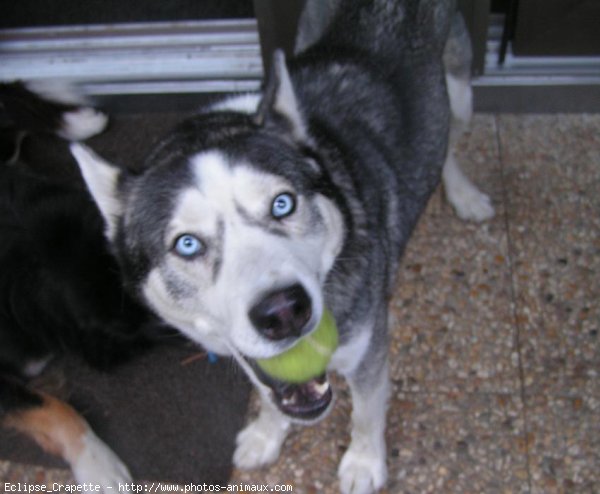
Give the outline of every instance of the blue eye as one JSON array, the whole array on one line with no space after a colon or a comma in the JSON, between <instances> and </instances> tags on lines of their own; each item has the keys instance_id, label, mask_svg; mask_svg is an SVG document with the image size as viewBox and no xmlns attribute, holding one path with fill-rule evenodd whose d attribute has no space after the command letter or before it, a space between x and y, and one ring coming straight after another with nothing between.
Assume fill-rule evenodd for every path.
<instances>
[{"instance_id":1,"label":"blue eye","mask_svg":"<svg viewBox=\"0 0 600 494\"><path fill-rule=\"evenodd\" d=\"M183 234L177 238L174 245L174 249L177 254L182 257L187 258L193 258L198 256L204 253L205 248L203 243L199 239L193 235L189 234Z\"/></svg>"},{"instance_id":2,"label":"blue eye","mask_svg":"<svg viewBox=\"0 0 600 494\"><path fill-rule=\"evenodd\" d=\"M282 193L275 197L272 204L271 213L273 217L277 219L281 219L288 216L294 212L296 206L296 202L294 196L289 193Z\"/></svg>"}]
</instances>

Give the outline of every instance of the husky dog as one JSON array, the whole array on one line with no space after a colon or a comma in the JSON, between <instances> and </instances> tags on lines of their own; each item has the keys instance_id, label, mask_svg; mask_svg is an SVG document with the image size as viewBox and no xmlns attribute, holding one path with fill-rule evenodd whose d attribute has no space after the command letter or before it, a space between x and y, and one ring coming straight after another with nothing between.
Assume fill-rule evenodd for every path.
<instances>
[{"instance_id":1,"label":"husky dog","mask_svg":"<svg viewBox=\"0 0 600 494\"><path fill-rule=\"evenodd\" d=\"M326 306L335 316L341 342L328 367L346 377L352 394L352 441L338 468L342 493L370 493L382 487L387 479L384 434L388 393L388 305L399 260L411 233L443 173L448 197L463 218L484 219L494 213L488 200L461 174L448 143L451 117L465 122L471 114L470 91L465 69L469 56L459 56L465 27L456 16L452 0L343 0L324 33L289 61L277 50L263 92L237 96L207 107L169 133L136 172L112 165L79 143L71 148L90 190L105 218L105 231L120 262L127 287L163 319L214 353L234 356L261 393L262 407L258 417L239 433L234 462L240 468L256 468L276 460L291 422L311 423L325 416L332 403L332 391L326 376L301 384L280 383L261 372L254 361L280 354L315 329Z\"/></svg>"}]
</instances>

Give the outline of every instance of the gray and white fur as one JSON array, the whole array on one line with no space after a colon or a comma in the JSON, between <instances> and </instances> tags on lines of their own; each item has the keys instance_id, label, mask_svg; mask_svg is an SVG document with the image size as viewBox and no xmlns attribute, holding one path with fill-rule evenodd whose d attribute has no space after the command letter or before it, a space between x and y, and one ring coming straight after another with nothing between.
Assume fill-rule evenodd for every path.
<instances>
[{"instance_id":1,"label":"gray and white fur","mask_svg":"<svg viewBox=\"0 0 600 494\"><path fill-rule=\"evenodd\" d=\"M343 494L373 493L385 484L387 473L384 435L388 394L388 308L399 260L412 231L442 175L451 201L462 216L480 219L491 214L480 197L464 211L473 194L463 194L467 178L460 173L448 142L452 114L464 122L471 114L469 83L452 43L446 43L450 33L462 36L451 0L340 0L340 8L328 14L327 27L305 37L297 55L287 62L278 50L263 92L223 100L178 126L149 156L140 173L114 167L80 144L71 148L89 188L106 219L106 231L130 289L166 321L213 352L234 356L260 391L263 406L257 418L239 434L234 461L240 468L256 468L277 459L291 422L311 423L325 416L333 402L331 388L325 377L294 386L271 379L257 368L254 361L281 353L315 328L326 306L335 316L341 341L328 369L346 377L352 394L352 439L337 471Z\"/></svg>"}]
</instances>

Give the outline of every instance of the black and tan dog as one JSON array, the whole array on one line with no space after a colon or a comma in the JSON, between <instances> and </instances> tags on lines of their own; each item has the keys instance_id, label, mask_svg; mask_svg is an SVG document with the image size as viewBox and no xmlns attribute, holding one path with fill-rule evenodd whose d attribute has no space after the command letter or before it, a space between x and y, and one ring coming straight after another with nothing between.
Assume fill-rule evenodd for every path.
<instances>
[{"instance_id":1,"label":"black and tan dog","mask_svg":"<svg viewBox=\"0 0 600 494\"><path fill-rule=\"evenodd\" d=\"M69 352L83 358L96 367L105 368L126 358L137 351L146 341L147 331L154 329L154 323L147 313L123 291L119 267L110 253L105 239L103 221L88 193L68 149L67 140L82 140L103 130L107 120L105 115L80 103L70 95L53 88L49 97L42 97L21 83L0 85L1 116L0 141L0 293L0 419L3 425L14 428L28 435L46 450L60 456L69 463L77 482L101 485L104 492L116 492L119 484L131 480L127 468L95 434L86 422L72 407L56 398L32 389L27 385L55 354Z\"/></svg>"}]
</instances>

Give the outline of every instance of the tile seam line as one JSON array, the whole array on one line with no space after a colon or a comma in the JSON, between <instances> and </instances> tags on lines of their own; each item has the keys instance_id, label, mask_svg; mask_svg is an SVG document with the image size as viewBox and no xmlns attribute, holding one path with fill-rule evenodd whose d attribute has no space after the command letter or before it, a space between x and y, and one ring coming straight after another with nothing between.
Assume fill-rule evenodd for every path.
<instances>
[{"instance_id":1,"label":"tile seam line","mask_svg":"<svg viewBox=\"0 0 600 494\"><path fill-rule=\"evenodd\" d=\"M510 390L478 389L465 389L462 387L457 386L456 388L450 389L428 389L426 388L418 390L412 389L399 389L396 394L417 395L424 395L439 396L456 395L457 393L461 393L467 396L471 396L476 395L485 397L502 396L514 396L516 393ZM398 384L397 380L392 379L393 384ZM430 382L429 384L435 385L437 382ZM567 399L570 396L566 396Z\"/></svg>"},{"instance_id":2,"label":"tile seam line","mask_svg":"<svg viewBox=\"0 0 600 494\"><path fill-rule=\"evenodd\" d=\"M523 437L525 447L527 479L529 493L533 492L531 465L531 456L529 440L530 428L527 394L525 386L525 374L523 360L523 351L521 339L521 325L517 316L517 291L514 264L515 252L510 230L509 205L510 204L506 181L505 164L505 158L503 150L499 118L498 114L494 114L494 128L495 132L496 148L501 175L501 181L502 199L504 208L503 215L503 224L507 241L507 254L508 268L510 280L510 294L512 302L512 315L515 332L515 343L518 359L519 388L523 409L522 413L524 426Z\"/></svg>"}]
</instances>

